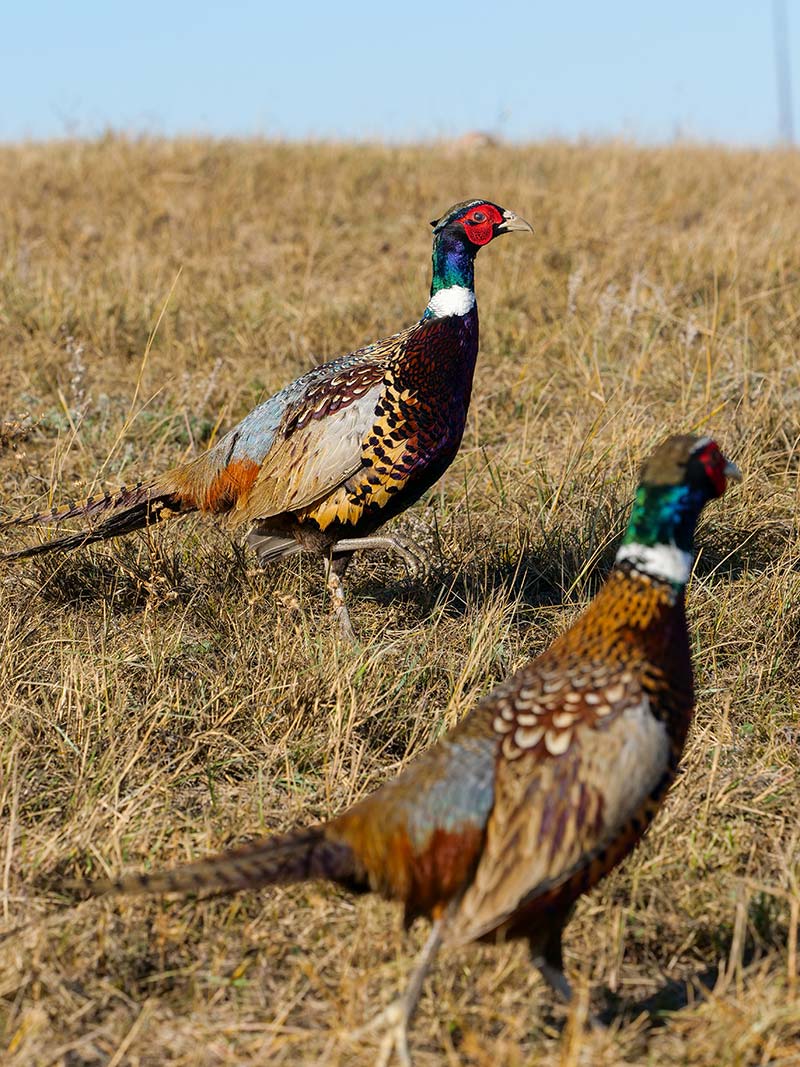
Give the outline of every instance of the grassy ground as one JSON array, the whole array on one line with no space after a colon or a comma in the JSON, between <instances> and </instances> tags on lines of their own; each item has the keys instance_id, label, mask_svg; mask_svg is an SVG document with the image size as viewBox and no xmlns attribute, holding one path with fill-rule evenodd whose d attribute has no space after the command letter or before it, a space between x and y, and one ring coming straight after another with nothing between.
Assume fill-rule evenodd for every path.
<instances>
[{"instance_id":1,"label":"grassy ground","mask_svg":"<svg viewBox=\"0 0 800 1067\"><path fill-rule=\"evenodd\" d=\"M264 396L312 365L416 320L427 300L430 219L461 198L486 195L533 221L536 237L510 236L481 253L476 269L483 338L472 411L461 453L442 482L397 525L430 541L437 567L424 587L408 581L395 561L366 557L350 570L351 612L362 645L342 650L331 631L317 568L302 558L263 574L223 530L191 520L62 559L7 566L0 573L0 929L64 908L66 878L183 861L247 838L330 815L385 780L460 718L476 699L565 628L595 591L615 552L641 456L670 430L710 430L745 472L745 482L708 510L689 599L700 696L683 772L647 841L579 908L566 936L567 968L581 994L569 1015L555 1005L518 946L442 953L411 1033L416 1064L703 1065L800 1064L798 984L800 545L797 517L800 426L800 197L796 155L616 146L459 150L110 140L0 149L0 485L7 515L143 478L196 451ZM311 885L210 901L106 900L80 903L0 946L0 1061L15 1065L372 1064L377 1044L347 1036L395 995L424 930L405 939L392 906ZM600 1033L581 1026L588 999L611 1025Z\"/></svg>"}]
</instances>

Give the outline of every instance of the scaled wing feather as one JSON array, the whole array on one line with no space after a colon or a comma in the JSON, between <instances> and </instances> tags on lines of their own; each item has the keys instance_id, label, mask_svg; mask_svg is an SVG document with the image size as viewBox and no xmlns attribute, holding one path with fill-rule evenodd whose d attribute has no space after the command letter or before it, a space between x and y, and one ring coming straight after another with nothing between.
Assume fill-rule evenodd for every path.
<instances>
[{"instance_id":1,"label":"scaled wing feather","mask_svg":"<svg viewBox=\"0 0 800 1067\"><path fill-rule=\"evenodd\" d=\"M522 905L567 879L600 848L614 839L634 816L664 776L669 760L670 743L664 725L651 714L647 697L641 694L638 702L628 705L600 728L585 723L576 729L570 748L560 759L544 758L533 771L528 761L537 757L532 753L512 762L498 760L494 807L488 823L485 847L473 881L466 892L449 936L452 942L461 944L480 938L502 926Z\"/></svg>"}]
</instances>

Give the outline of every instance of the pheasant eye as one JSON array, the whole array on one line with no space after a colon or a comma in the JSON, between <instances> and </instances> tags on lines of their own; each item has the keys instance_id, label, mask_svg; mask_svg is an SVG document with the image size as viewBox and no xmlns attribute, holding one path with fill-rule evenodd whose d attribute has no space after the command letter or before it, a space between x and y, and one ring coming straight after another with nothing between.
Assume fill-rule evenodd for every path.
<instances>
[{"instance_id":1,"label":"pheasant eye","mask_svg":"<svg viewBox=\"0 0 800 1067\"><path fill-rule=\"evenodd\" d=\"M482 211L478 211L473 213L471 220L478 223L486 222L486 216Z\"/></svg>"}]
</instances>

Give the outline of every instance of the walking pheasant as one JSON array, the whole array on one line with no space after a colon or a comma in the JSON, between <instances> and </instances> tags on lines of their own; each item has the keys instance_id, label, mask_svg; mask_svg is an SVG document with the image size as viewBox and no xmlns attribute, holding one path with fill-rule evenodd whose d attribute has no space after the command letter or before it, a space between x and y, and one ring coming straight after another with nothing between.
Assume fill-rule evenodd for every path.
<instances>
[{"instance_id":1,"label":"walking pheasant","mask_svg":"<svg viewBox=\"0 0 800 1067\"><path fill-rule=\"evenodd\" d=\"M71 507L12 520L0 528L102 518L93 528L1 556L5 561L72 549L135 531L172 515L196 511L227 516L231 523L250 527L248 539L263 563L307 549L322 556L332 600L343 634L353 637L340 580L355 550L381 548L396 551L414 574L425 564L419 549L396 536L375 536L376 529L414 503L446 470L458 451L465 426L478 347L478 318L474 287L474 260L479 249L503 233L532 230L525 220L489 201L475 200L457 204L434 223L431 297L420 321L401 332L309 371L254 409L207 452L151 481Z\"/></svg>"},{"instance_id":2,"label":"walking pheasant","mask_svg":"<svg viewBox=\"0 0 800 1067\"><path fill-rule=\"evenodd\" d=\"M567 1000L571 992L562 967L561 935L574 903L632 850L654 817L677 770L693 708L693 680L684 604L696 522L705 502L724 493L727 479L741 476L710 439L674 435L656 449L644 464L629 525L609 579L585 612L549 649L492 692L453 730L388 784L329 822L257 842L204 861L161 873L127 875L117 882L93 883L91 892L165 892L210 889L225 891L312 879L328 879L354 891L374 891L404 903L406 925L421 915L433 921L432 931L404 996L389 1011L384 1063L396 1047L402 1062L408 1063L407 1030L427 970L440 943L527 939L533 961L549 984Z\"/></svg>"}]
</instances>

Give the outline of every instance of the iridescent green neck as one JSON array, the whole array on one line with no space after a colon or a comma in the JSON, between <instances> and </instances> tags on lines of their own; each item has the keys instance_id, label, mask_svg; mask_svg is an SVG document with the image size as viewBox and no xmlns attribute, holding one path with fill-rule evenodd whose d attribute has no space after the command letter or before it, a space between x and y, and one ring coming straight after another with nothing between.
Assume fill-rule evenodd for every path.
<instances>
[{"instance_id":1,"label":"iridescent green neck","mask_svg":"<svg viewBox=\"0 0 800 1067\"><path fill-rule=\"evenodd\" d=\"M693 559L694 528L707 497L703 492L684 484L662 486L640 485L636 494L628 527L617 556L617 563L628 563L641 572L680 588L688 581Z\"/></svg>"},{"instance_id":2,"label":"iridescent green neck","mask_svg":"<svg viewBox=\"0 0 800 1067\"><path fill-rule=\"evenodd\" d=\"M474 290L474 259L476 246L469 244L465 238L461 238L445 229L434 238L432 258L432 273L431 296L443 289L458 286L470 290Z\"/></svg>"},{"instance_id":3,"label":"iridescent green neck","mask_svg":"<svg viewBox=\"0 0 800 1067\"><path fill-rule=\"evenodd\" d=\"M628 527L622 544L634 542L651 546L658 544L672 544L687 552L692 552L696 524L706 499L702 491L695 490L684 484L662 486L640 485L637 490Z\"/></svg>"}]
</instances>

